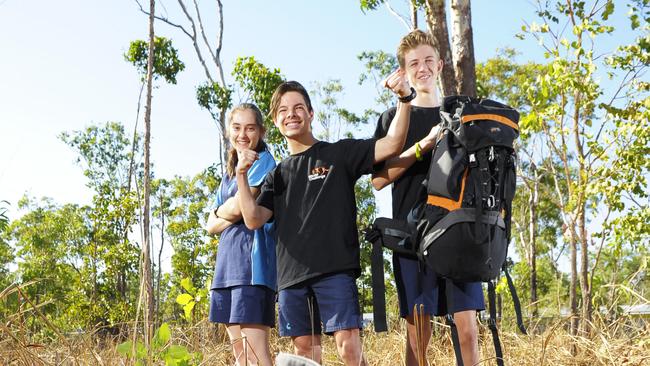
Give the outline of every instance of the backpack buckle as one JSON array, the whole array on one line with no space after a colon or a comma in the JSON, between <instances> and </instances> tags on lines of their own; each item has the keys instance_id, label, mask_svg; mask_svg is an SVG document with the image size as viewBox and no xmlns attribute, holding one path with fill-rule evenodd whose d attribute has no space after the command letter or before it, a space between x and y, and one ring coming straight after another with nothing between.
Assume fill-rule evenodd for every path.
<instances>
[{"instance_id":1,"label":"backpack buckle","mask_svg":"<svg viewBox=\"0 0 650 366\"><path fill-rule=\"evenodd\" d=\"M477 161L475 153L471 153L470 155L469 153L469 163L470 167L476 167L477 165Z\"/></svg>"},{"instance_id":2,"label":"backpack buckle","mask_svg":"<svg viewBox=\"0 0 650 366\"><path fill-rule=\"evenodd\" d=\"M494 208L496 204L496 199L495 199L494 195L489 195L486 200L486 203L489 209Z\"/></svg>"},{"instance_id":3,"label":"backpack buckle","mask_svg":"<svg viewBox=\"0 0 650 366\"><path fill-rule=\"evenodd\" d=\"M494 146L490 146L489 152L488 159L490 162L494 161L495 157L495 153Z\"/></svg>"}]
</instances>

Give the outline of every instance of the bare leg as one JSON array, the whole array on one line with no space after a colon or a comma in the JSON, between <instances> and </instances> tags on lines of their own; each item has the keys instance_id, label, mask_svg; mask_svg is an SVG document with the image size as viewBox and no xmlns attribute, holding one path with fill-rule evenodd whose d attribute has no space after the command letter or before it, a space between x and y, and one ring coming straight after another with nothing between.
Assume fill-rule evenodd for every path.
<instances>
[{"instance_id":1,"label":"bare leg","mask_svg":"<svg viewBox=\"0 0 650 366\"><path fill-rule=\"evenodd\" d=\"M334 336L339 354L346 366L365 366L366 362L363 356L359 329L348 329L336 331L334 332Z\"/></svg>"},{"instance_id":2,"label":"bare leg","mask_svg":"<svg viewBox=\"0 0 650 366\"><path fill-rule=\"evenodd\" d=\"M226 328L231 344L232 344L233 354L235 358L235 366L242 366L246 364L246 359L244 351L242 336L241 331L239 324L227 324Z\"/></svg>"},{"instance_id":3,"label":"bare leg","mask_svg":"<svg viewBox=\"0 0 650 366\"><path fill-rule=\"evenodd\" d=\"M407 336L405 353L406 355L406 366L418 366L417 349L417 330L415 324L414 315L410 315L405 318L407 325ZM428 314L424 314L420 316L422 324L425 324L424 329L424 336L421 342L424 346L425 351L429 344L432 333L431 324L431 316ZM424 361L425 365L429 365L426 359Z\"/></svg>"},{"instance_id":4,"label":"bare leg","mask_svg":"<svg viewBox=\"0 0 650 366\"><path fill-rule=\"evenodd\" d=\"M291 337L294 345L294 353L301 356L312 359L320 364L322 362L321 357L321 336L322 335L318 334L313 336L310 335Z\"/></svg>"},{"instance_id":5,"label":"bare leg","mask_svg":"<svg viewBox=\"0 0 650 366\"><path fill-rule=\"evenodd\" d=\"M478 329L475 310L468 310L454 313L454 321L457 327L463 363L466 366L476 365L479 361L478 342Z\"/></svg>"},{"instance_id":6,"label":"bare leg","mask_svg":"<svg viewBox=\"0 0 650 366\"><path fill-rule=\"evenodd\" d=\"M255 324L241 324L241 334L246 337L246 343L249 347L247 354L248 354L248 360L250 365L272 366L273 362L270 352L269 341L270 328L267 326Z\"/></svg>"}]
</instances>

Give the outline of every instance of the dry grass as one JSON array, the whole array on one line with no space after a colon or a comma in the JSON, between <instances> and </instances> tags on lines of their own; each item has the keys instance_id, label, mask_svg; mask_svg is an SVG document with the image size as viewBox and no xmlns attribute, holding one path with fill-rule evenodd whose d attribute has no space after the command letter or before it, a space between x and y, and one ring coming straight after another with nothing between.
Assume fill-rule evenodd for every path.
<instances>
[{"instance_id":1,"label":"dry grass","mask_svg":"<svg viewBox=\"0 0 650 366\"><path fill-rule=\"evenodd\" d=\"M650 365L650 322L646 319L621 317L614 321L595 320L590 334L586 336L571 336L566 330L568 319L561 319L542 327L540 323L534 324L532 335L523 335L507 330L500 331L506 364L513 365L585 366L600 365L633 366ZM13 293L19 293L27 301L20 311L0 319L0 365L121 365L134 364L119 355L115 347L126 338L108 335L102 328L81 334L64 334L39 310L43 304L33 304L22 292L19 286L10 286L0 292L0 301ZM176 327L173 331L172 344L185 346L192 352L200 352L203 356L202 365L228 366L233 362L225 329L203 321L193 326ZM390 332L377 334L370 330L364 332L362 341L365 355L370 365L403 365L403 350L405 339L404 325L399 322L393 322ZM432 365L453 365L455 361L448 330L441 323L434 323L434 335L426 357ZM496 365L491 333L482 324L479 336L481 359L480 365ZM336 348L332 337L324 336L323 341L323 362L327 365L342 365L336 353ZM279 337L274 329L271 336L271 353L286 352L291 353L293 348L289 339ZM40 322L52 335L46 339L40 339L28 331L24 325L29 318ZM514 327L514 321L504 321L501 328ZM133 329L133 324L124 324L123 329Z\"/></svg>"},{"instance_id":2,"label":"dry grass","mask_svg":"<svg viewBox=\"0 0 650 366\"><path fill-rule=\"evenodd\" d=\"M572 337L563 328L567 321L560 321L540 334L526 336L504 330L501 335L505 357L508 365L646 365L650 364L650 330L646 323L634 324L623 318L613 324L597 325L591 337ZM56 339L48 343L31 342L25 334L2 323L0 327L0 365L124 365L128 362L117 354L114 347L122 340L108 337L101 338L95 333L68 337L64 340ZM183 345L204 355L202 365L232 365L228 342L223 330L204 321L192 327L174 329L173 343ZM371 331L365 332L363 338L364 352L370 365L402 365L402 352L405 336L402 326L398 324L388 333L376 334ZM455 360L448 333L442 325L435 324L436 329L427 357L432 365L453 365ZM480 365L495 365L493 344L489 331L481 326L480 343L482 360ZM341 365L332 337L323 337L323 360L325 365ZM292 347L288 338L279 338L274 331L272 337L272 352L292 352Z\"/></svg>"}]
</instances>

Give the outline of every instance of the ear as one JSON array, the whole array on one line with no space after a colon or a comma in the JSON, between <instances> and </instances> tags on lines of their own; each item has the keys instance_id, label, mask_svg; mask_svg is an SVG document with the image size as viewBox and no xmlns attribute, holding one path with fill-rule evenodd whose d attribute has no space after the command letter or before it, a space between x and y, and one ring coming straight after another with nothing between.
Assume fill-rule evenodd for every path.
<instances>
[{"instance_id":1,"label":"ear","mask_svg":"<svg viewBox=\"0 0 650 366\"><path fill-rule=\"evenodd\" d=\"M442 70L444 65L444 62L441 58L440 60L438 60L437 67L437 71L439 74Z\"/></svg>"}]
</instances>

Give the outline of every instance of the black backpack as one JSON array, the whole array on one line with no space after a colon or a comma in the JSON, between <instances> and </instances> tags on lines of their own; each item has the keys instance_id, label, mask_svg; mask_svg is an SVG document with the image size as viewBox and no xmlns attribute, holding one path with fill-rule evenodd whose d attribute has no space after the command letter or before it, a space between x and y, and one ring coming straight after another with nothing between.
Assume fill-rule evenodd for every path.
<instances>
[{"instance_id":1,"label":"black backpack","mask_svg":"<svg viewBox=\"0 0 650 366\"><path fill-rule=\"evenodd\" d=\"M516 187L516 157L513 144L519 134L518 127L519 113L510 107L495 101L464 96L445 97L441 110L441 129L434 149L427 179L423 184L420 203L410 214L407 221L378 218L366 232L366 239L373 243L373 305L375 313L375 331L386 331L383 279L382 246L404 255L415 258L448 281L469 282L487 282L490 318L488 324L492 332L499 366L503 364L501 348L496 327L495 290L494 281L504 269L515 304L519 329L525 334L518 298L506 266L507 250L510 239L511 206ZM452 317L448 314L447 321L451 327L457 361L461 366L460 350ZM452 296L447 296L447 309L451 308Z\"/></svg>"}]
</instances>

